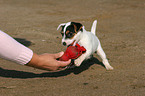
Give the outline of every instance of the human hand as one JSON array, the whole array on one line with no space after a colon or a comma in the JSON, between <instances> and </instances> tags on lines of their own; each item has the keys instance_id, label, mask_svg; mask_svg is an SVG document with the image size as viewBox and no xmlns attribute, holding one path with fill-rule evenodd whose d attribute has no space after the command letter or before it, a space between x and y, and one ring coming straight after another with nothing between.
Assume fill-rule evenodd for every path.
<instances>
[{"instance_id":1,"label":"human hand","mask_svg":"<svg viewBox=\"0 0 145 96\"><path fill-rule=\"evenodd\" d=\"M62 57L61 56L65 53L63 52L59 52L61 53L51 54L46 53L39 55L38 55L35 53L34 53L32 58L30 62L27 64L25 65L33 67L40 69L47 70L51 71L49 70L53 70L52 71L60 69L70 64L71 63L71 59L67 61L59 61L55 59Z\"/></svg>"}]
</instances>

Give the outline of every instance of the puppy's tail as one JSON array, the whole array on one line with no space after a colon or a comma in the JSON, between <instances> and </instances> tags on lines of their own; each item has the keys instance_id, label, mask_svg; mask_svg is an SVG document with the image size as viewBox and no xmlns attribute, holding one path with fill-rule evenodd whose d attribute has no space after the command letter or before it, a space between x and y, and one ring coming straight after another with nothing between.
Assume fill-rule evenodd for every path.
<instances>
[{"instance_id":1,"label":"puppy's tail","mask_svg":"<svg viewBox=\"0 0 145 96\"><path fill-rule=\"evenodd\" d=\"M96 32L97 20L95 20L92 25L91 31L95 36Z\"/></svg>"}]
</instances>

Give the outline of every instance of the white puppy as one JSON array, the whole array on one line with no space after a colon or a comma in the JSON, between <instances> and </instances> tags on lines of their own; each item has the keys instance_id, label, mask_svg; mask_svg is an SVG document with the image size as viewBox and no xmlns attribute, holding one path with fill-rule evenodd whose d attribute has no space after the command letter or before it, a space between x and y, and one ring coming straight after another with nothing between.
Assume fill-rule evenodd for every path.
<instances>
[{"instance_id":1,"label":"white puppy","mask_svg":"<svg viewBox=\"0 0 145 96\"><path fill-rule=\"evenodd\" d=\"M63 23L58 26L57 31L61 26L62 28L61 33L63 38L62 39L62 44L65 46L70 46L68 45L73 44L74 47L76 43L77 43L85 48L86 48L86 52L83 54L78 58L73 62L75 62L75 66L80 66L83 61L90 58L93 54L93 53L97 52L97 53L101 58L103 63L107 70L111 70L114 68L111 66L110 65L102 48L99 40L96 36L95 34L97 22L97 21L96 19L93 23L91 30L91 32L86 31L83 25L79 23L73 22Z\"/></svg>"}]
</instances>

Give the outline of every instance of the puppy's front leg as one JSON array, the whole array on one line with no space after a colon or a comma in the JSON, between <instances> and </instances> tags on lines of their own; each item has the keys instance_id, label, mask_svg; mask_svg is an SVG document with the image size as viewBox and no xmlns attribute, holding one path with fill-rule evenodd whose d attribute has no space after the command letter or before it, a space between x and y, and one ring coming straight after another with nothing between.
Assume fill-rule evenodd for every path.
<instances>
[{"instance_id":1,"label":"puppy's front leg","mask_svg":"<svg viewBox=\"0 0 145 96\"><path fill-rule=\"evenodd\" d=\"M75 65L75 66L79 67L83 61L84 61L86 57L86 53L84 54L83 54L78 58L74 61Z\"/></svg>"}]
</instances>

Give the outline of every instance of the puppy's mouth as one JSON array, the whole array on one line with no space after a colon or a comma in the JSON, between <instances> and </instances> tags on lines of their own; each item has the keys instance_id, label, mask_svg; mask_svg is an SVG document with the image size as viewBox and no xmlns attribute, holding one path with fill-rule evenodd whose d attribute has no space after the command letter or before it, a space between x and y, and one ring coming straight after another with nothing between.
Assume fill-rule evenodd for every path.
<instances>
[{"instance_id":1,"label":"puppy's mouth","mask_svg":"<svg viewBox=\"0 0 145 96\"><path fill-rule=\"evenodd\" d=\"M69 46L68 44L68 48L70 46L75 46L76 44L75 40L76 41L75 39Z\"/></svg>"}]
</instances>

